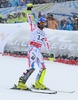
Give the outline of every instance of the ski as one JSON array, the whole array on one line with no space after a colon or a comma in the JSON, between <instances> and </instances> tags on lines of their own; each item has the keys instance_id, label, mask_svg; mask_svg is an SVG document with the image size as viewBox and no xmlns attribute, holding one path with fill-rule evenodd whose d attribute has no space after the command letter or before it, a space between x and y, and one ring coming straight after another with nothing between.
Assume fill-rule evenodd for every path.
<instances>
[{"instance_id":1,"label":"ski","mask_svg":"<svg viewBox=\"0 0 78 100\"><path fill-rule=\"evenodd\" d=\"M35 90L31 89L33 93L37 93L48 94L56 94L58 92L56 91L49 91L43 90L45 91L41 90Z\"/></svg>"},{"instance_id":2,"label":"ski","mask_svg":"<svg viewBox=\"0 0 78 100\"><path fill-rule=\"evenodd\" d=\"M57 91L59 93L70 93L71 94L75 92L76 91L69 91L57 90L53 90L49 88L45 89L51 91ZM32 83L32 87L31 88L36 90L33 84Z\"/></svg>"},{"instance_id":3,"label":"ski","mask_svg":"<svg viewBox=\"0 0 78 100\"><path fill-rule=\"evenodd\" d=\"M24 91L28 92L26 91L30 92L35 93L48 94L56 94L58 92L56 91L55 91L51 90L53 91L49 90L36 90L31 88L23 89L18 89L16 84L13 84L15 85L11 88L9 89L16 90L20 90Z\"/></svg>"},{"instance_id":4,"label":"ski","mask_svg":"<svg viewBox=\"0 0 78 100\"><path fill-rule=\"evenodd\" d=\"M76 91L69 91L57 90L57 92L62 93L67 93L71 94L75 92ZM54 89L53 91L55 91Z\"/></svg>"},{"instance_id":5,"label":"ski","mask_svg":"<svg viewBox=\"0 0 78 100\"><path fill-rule=\"evenodd\" d=\"M71 91L59 90L55 90L47 88L49 91L56 91L60 93L70 93L71 94L75 92L76 91Z\"/></svg>"},{"instance_id":6,"label":"ski","mask_svg":"<svg viewBox=\"0 0 78 100\"><path fill-rule=\"evenodd\" d=\"M31 86L32 91L41 93L46 94L44 93L51 94L56 94L57 92L58 91L51 90L48 88L47 88L44 90L36 89L34 85L32 83L32 88Z\"/></svg>"}]
</instances>

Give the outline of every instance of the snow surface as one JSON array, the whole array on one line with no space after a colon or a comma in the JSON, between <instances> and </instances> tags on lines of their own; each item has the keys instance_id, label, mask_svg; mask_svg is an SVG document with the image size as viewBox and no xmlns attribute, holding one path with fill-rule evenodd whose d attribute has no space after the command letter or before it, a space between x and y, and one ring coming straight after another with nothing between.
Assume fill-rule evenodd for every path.
<instances>
[{"instance_id":1,"label":"snow surface","mask_svg":"<svg viewBox=\"0 0 78 100\"><path fill-rule=\"evenodd\" d=\"M54 90L69 91L75 90L75 93L71 94L67 93L63 93L59 92L56 94L37 94L23 91L11 90L9 89L15 84L13 83L17 84L18 82L19 77L21 76L24 71L28 68L28 63L26 58L17 58L6 56L4 56L0 55L0 100L78 100L78 66L68 65L60 63L58 63L50 61L45 61L46 67L47 69L45 78L44 83L45 85ZM38 73L38 67L35 63L36 69L32 75L30 77L27 82L27 85L30 87L35 81L36 74Z\"/></svg>"}]
</instances>

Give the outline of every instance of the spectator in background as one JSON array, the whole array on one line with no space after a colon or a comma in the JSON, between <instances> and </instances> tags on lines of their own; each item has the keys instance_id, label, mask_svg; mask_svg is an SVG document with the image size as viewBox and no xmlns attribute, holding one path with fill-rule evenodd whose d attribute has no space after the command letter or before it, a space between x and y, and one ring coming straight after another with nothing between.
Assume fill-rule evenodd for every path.
<instances>
[{"instance_id":1,"label":"spectator in background","mask_svg":"<svg viewBox=\"0 0 78 100\"><path fill-rule=\"evenodd\" d=\"M13 20L12 18L14 24L15 23L17 22L17 17L18 13L17 12L13 12L12 14L13 16Z\"/></svg>"},{"instance_id":2,"label":"spectator in background","mask_svg":"<svg viewBox=\"0 0 78 100\"><path fill-rule=\"evenodd\" d=\"M70 15L67 19L67 28L66 26L67 30L73 30L74 23L72 21Z\"/></svg>"},{"instance_id":3,"label":"spectator in background","mask_svg":"<svg viewBox=\"0 0 78 100\"><path fill-rule=\"evenodd\" d=\"M59 20L59 24L58 27L59 25L58 29L60 30L63 30L64 20L64 19L60 21Z\"/></svg>"},{"instance_id":4,"label":"spectator in background","mask_svg":"<svg viewBox=\"0 0 78 100\"><path fill-rule=\"evenodd\" d=\"M53 14L50 14L47 19L48 21L48 28L53 29L57 29L58 27L58 25L55 19L53 18Z\"/></svg>"},{"instance_id":5,"label":"spectator in background","mask_svg":"<svg viewBox=\"0 0 78 100\"><path fill-rule=\"evenodd\" d=\"M25 13L23 12L21 12L22 16L22 22L27 22L27 17Z\"/></svg>"},{"instance_id":6,"label":"spectator in background","mask_svg":"<svg viewBox=\"0 0 78 100\"><path fill-rule=\"evenodd\" d=\"M42 17L42 14L39 10L38 17L38 18Z\"/></svg>"},{"instance_id":7,"label":"spectator in background","mask_svg":"<svg viewBox=\"0 0 78 100\"><path fill-rule=\"evenodd\" d=\"M0 0L0 8L10 7L9 0Z\"/></svg>"},{"instance_id":8,"label":"spectator in background","mask_svg":"<svg viewBox=\"0 0 78 100\"><path fill-rule=\"evenodd\" d=\"M69 30L70 28L68 26L69 24L67 20L65 18L64 23L62 29L65 30Z\"/></svg>"},{"instance_id":9,"label":"spectator in background","mask_svg":"<svg viewBox=\"0 0 78 100\"><path fill-rule=\"evenodd\" d=\"M78 30L78 17L75 17L74 20L74 25L73 30Z\"/></svg>"},{"instance_id":10,"label":"spectator in background","mask_svg":"<svg viewBox=\"0 0 78 100\"><path fill-rule=\"evenodd\" d=\"M3 17L0 13L0 23L4 23Z\"/></svg>"},{"instance_id":11,"label":"spectator in background","mask_svg":"<svg viewBox=\"0 0 78 100\"><path fill-rule=\"evenodd\" d=\"M22 15L21 12L18 12L16 20L16 23L22 23L23 21Z\"/></svg>"},{"instance_id":12,"label":"spectator in background","mask_svg":"<svg viewBox=\"0 0 78 100\"><path fill-rule=\"evenodd\" d=\"M20 0L20 6L26 6L26 0Z\"/></svg>"},{"instance_id":13,"label":"spectator in background","mask_svg":"<svg viewBox=\"0 0 78 100\"><path fill-rule=\"evenodd\" d=\"M7 23L14 23L14 18L13 14L8 14L7 17Z\"/></svg>"},{"instance_id":14,"label":"spectator in background","mask_svg":"<svg viewBox=\"0 0 78 100\"><path fill-rule=\"evenodd\" d=\"M11 7L20 6L20 0L10 0L9 3L10 1L10 5Z\"/></svg>"},{"instance_id":15,"label":"spectator in background","mask_svg":"<svg viewBox=\"0 0 78 100\"><path fill-rule=\"evenodd\" d=\"M19 13L14 12L7 15L7 22L5 23L18 23L27 22L27 17L24 12L17 12Z\"/></svg>"},{"instance_id":16,"label":"spectator in background","mask_svg":"<svg viewBox=\"0 0 78 100\"><path fill-rule=\"evenodd\" d=\"M64 30L73 30L73 25L74 27L73 19L72 21L70 16L66 19L61 20L60 25L59 23L59 28L57 29Z\"/></svg>"}]
</instances>

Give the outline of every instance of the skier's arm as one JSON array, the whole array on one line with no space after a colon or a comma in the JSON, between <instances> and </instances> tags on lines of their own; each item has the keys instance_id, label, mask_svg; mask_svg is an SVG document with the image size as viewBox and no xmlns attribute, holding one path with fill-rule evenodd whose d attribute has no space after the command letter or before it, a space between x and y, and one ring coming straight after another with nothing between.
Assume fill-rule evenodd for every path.
<instances>
[{"instance_id":1,"label":"skier's arm","mask_svg":"<svg viewBox=\"0 0 78 100\"><path fill-rule=\"evenodd\" d=\"M37 25L33 23L32 19L32 15L28 14L27 16L29 24L30 24L30 29L32 32L35 28L36 30Z\"/></svg>"}]
</instances>

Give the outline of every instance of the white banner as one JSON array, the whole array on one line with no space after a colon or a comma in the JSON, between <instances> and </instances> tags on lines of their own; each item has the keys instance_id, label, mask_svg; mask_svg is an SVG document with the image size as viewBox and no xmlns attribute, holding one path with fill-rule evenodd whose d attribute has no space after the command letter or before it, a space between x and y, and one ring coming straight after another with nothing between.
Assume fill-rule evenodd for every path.
<instances>
[{"instance_id":1,"label":"white banner","mask_svg":"<svg viewBox=\"0 0 78 100\"><path fill-rule=\"evenodd\" d=\"M19 23L21 24L17 23L19 24L0 24L0 52L9 51L7 52L20 51L27 51L29 43L30 35L30 25L27 23ZM56 56L61 55L65 54L64 55L68 54L70 56L78 56L78 31L68 31L58 30L54 30L46 28L44 30L46 33L48 39L51 44L51 52ZM42 47L42 52L45 53L47 52L44 47L43 49Z\"/></svg>"},{"instance_id":2,"label":"white banner","mask_svg":"<svg viewBox=\"0 0 78 100\"><path fill-rule=\"evenodd\" d=\"M30 31L30 27L28 23L22 23L20 24L0 24L0 52L1 54L4 50L4 47L8 44L6 43L10 43L10 45L13 38L16 40L12 42L15 43L15 41L17 41L25 35L22 34L26 34L24 38L27 40L28 40L28 36ZM17 39L16 37L17 35Z\"/></svg>"},{"instance_id":3,"label":"white banner","mask_svg":"<svg viewBox=\"0 0 78 100\"><path fill-rule=\"evenodd\" d=\"M47 29L45 30L47 34L47 36L51 44L51 52L56 56L60 55L64 55L68 54L68 56L78 56L78 38L77 40L78 36L78 31L66 31L62 30L64 31L60 30L55 30Z\"/></svg>"}]
</instances>

